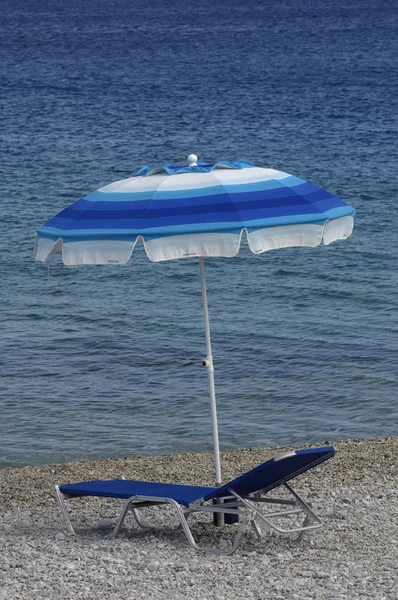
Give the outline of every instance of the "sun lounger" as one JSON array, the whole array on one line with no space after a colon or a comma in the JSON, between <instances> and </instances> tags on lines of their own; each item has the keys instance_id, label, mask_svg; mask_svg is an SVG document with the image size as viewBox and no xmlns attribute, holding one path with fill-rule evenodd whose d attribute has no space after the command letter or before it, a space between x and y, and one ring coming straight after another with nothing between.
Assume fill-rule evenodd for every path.
<instances>
[{"instance_id":1,"label":"sun lounger","mask_svg":"<svg viewBox=\"0 0 398 600\"><path fill-rule=\"evenodd\" d=\"M125 502L111 537L116 537L128 512L131 511L138 525L145 528L138 511L142 507L168 504L174 508L190 545L195 549L220 554L230 554L235 551L248 528L252 527L261 538L260 523L280 533L290 534L297 533L301 537L304 533L321 527L322 523L309 504L303 500L288 482L299 475L332 457L335 451L332 446L318 448L297 450L269 460L220 487L181 485L120 479L114 480L101 480L56 486L56 495L69 533L76 534L67 511L66 503L67 499L90 496L123 499ZM231 547L226 550L199 547L195 541L187 521L189 515L198 512L208 512L228 516L239 517L235 539ZM293 496L288 499L279 499L265 496L280 485ZM280 518L303 516L304 520L301 524L282 529ZM268 504L287 505L288 509L266 512L258 507L261 502L263 506Z\"/></svg>"}]
</instances>

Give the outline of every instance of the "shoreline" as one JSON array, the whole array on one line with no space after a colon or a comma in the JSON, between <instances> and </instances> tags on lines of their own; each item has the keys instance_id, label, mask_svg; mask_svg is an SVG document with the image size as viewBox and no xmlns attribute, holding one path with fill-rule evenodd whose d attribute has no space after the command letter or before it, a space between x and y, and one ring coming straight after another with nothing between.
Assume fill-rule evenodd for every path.
<instances>
[{"instance_id":1,"label":"shoreline","mask_svg":"<svg viewBox=\"0 0 398 600\"><path fill-rule=\"evenodd\" d=\"M173 448L148 451L137 449L129 451L126 447L123 451L118 451L108 453L105 451L101 454L84 456L83 451L76 453L76 456L57 456L56 450L53 458L48 451L49 457L43 458L42 452L28 454L27 462L3 459L0 463L0 473L5 470L15 470L27 468L36 468L50 466L58 466L66 464L73 464L86 462L95 463L107 460L120 460L136 458L156 458L197 454L202 455L212 455L214 447L207 445L207 447L201 447L193 449L187 448ZM398 437L398 427L397 434L389 433L382 435L366 435L339 437L334 436L318 438L313 438L307 435L303 439L255 445L227 445L220 448L220 453L225 454L233 452L252 450L264 450L268 449L275 450L287 448L306 448L310 447L341 444L347 442L357 442L390 439Z\"/></svg>"}]
</instances>

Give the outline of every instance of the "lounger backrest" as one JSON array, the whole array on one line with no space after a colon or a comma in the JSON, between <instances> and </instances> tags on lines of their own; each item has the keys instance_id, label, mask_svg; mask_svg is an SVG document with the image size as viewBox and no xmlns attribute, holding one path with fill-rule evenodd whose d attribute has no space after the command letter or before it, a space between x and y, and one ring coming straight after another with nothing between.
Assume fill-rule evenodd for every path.
<instances>
[{"instance_id":1,"label":"lounger backrest","mask_svg":"<svg viewBox=\"0 0 398 600\"><path fill-rule=\"evenodd\" d=\"M334 456L335 450L333 446L324 447L311 449L297 450L267 461L206 495L203 499L205 501L222 497L228 496L228 491L232 489L239 495L244 496L252 494L261 490L267 492L281 484L281 482L289 480L304 472L318 464Z\"/></svg>"}]
</instances>

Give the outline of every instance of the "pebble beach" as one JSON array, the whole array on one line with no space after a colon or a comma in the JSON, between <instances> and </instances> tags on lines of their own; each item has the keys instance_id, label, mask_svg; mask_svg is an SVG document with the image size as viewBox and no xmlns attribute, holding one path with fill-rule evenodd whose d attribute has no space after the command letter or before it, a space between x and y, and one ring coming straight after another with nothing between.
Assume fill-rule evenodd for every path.
<instances>
[{"instance_id":1,"label":"pebble beach","mask_svg":"<svg viewBox=\"0 0 398 600\"><path fill-rule=\"evenodd\" d=\"M239 600L243 598L285 600L349 600L353 598L398 600L398 437L335 442L336 456L326 463L299 477L294 486L312 505L324 521L324 527L297 542L293 538L265 532L261 541L250 531L234 555L219 557L196 552L190 548L174 516L167 508L151 509L156 531L144 532L128 519L118 538L112 541L106 539L121 504L116 501L93 499L70 502L74 523L84 534L84 538L71 537L63 527L60 513L53 494L53 485L82 480L125 476L129 478L182 483L212 484L213 472L212 455L200 453L168 456L122 458L0 470L0 531L2 554L0 565L0 600L50 600L82 598L108 600L162 599ZM223 479L227 480L271 457L291 448L257 448L229 451L222 454ZM228 545L233 536L232 525L216 529L199 517L192 528L200 543Z\"/></svg>"}]
</instances>

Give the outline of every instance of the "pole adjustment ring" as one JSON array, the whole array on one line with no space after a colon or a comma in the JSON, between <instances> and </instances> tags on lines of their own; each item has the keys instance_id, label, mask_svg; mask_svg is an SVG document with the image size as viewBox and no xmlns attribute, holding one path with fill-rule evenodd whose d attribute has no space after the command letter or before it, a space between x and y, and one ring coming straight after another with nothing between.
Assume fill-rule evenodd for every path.
<instances>
[{"instance_id":1,"label":"pole adjustment ring","mask_svg":"<svg viewBox=\"0 0 398 600\"><path fill-rule=\"evenodd\" d=\"M214 370L213 360L212 357L206 357L206 358L202 360L202 366L207 368L210 370Z\"/></svg>"}]
</instances>

